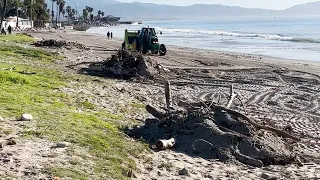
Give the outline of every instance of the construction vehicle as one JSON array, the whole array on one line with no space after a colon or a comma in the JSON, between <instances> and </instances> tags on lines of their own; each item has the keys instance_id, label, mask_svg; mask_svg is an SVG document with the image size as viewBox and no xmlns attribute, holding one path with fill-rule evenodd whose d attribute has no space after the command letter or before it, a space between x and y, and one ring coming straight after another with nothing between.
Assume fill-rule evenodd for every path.
<instances>
[{"instance_id":1,"label":"construction vehicle","mask_svg":"<svg viewBox=\"0 0 320 180\"><path fill-rule=\"evenodd\" d=\"M142 54L146 54L147 52L151 52L151 54L158 54L163 57L166 53L166 46L163 44L159 44L158 39L156 32L154 28L148 28L150 27L146 28L142 28L141 30L135 31L130 30L130 31L126 29L125 34L124 41L122 45L122 49L126 49L141 52Z\"/></svg>"}]
</instances>

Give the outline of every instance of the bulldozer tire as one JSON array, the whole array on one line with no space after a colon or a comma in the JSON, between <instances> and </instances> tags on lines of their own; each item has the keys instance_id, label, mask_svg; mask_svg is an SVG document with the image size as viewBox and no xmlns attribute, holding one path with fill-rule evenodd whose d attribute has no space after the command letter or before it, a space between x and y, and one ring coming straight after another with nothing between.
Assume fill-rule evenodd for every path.
<instances>
[{"instance_id":1,"label":"bulldozer tire","mask_svg":"<svg viewBox=\"0 0 320 180\"><path fill-rule=\"evenodd\" d=\"M159 55L161 56L165 56L167 51L166 48L167 47L163 44L161 44L159 50L160 48L160 52Z\"/></svg>"},{"instance_id":2,"label":"bulldozer tire","mask_svg":"<svg viewBox=\"0 0 320 180\"><path fill-rule=\"evenodd\" d=\"M143 46L142 44L140 49L142 50L140 50L142 54L146 54L147 53L147 49L143 47Z\"/></svg>"},{"instance_id":3,"label":"bulldozer tire","mask_svg":"<svg viewBox=\"0 0 320 180\"><path fill-rule=\"evenodd\" d=\"M123 42L122 45L122 50L126 49L125 48L125 42Z\"/></svg>"}]
</instances>

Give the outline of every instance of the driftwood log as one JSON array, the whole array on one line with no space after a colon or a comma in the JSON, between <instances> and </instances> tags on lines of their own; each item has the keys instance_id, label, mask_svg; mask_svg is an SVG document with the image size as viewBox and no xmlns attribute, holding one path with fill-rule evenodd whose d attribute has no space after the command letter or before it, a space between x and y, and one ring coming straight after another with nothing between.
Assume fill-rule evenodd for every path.
<instances>
[{"instance_id":1,"label":"driftwood log","mask_svg":"<svg viewBox=\"0 0 320 180\"><path fill-rule=\"evenodd\" d=\"M175 139L173 138L171 138L167 140L159 139L156 143L156 145L159 150L163 150L168 149L173 147L175 143Z\"/></svg>"},{"instance_id":2,"label":"driftwood log","mask_svg":"<svg viewBox=\"0 0 320 180\"><path fill-rule=\"evenodd\" d=\"M166 105L169 110L172 106L172 100L170 88L170 82L166 80L165 83L165 93Z\"/></svg>"},{"instance_id":3,"label":"driftwood log","mask_svg":"<svg viewBox=\"0 0 320 180\"><path fill-rule=\"evenodd\" d=\"M3 148L8 145L16 145L16 141L12 138L11 138L4 140L0 140L0 149Z\"/></svg>"}]
</instances>

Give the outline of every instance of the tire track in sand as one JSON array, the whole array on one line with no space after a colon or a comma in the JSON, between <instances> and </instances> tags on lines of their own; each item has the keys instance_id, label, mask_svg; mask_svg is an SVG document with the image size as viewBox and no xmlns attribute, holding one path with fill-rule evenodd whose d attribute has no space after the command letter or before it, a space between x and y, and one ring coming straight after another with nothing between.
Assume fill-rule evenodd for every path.
<instances>
[{"instance_id":1,"label":"tire track in sand","mask_svg":"<svg viewBox=\"0 0 320 180\"><path fill-rule=\"evenodd\" d=\"M269 100L273 97L274 97L277 91L275 90L266 90L268 91L260 92L259 92L255 94L248 99L246 103L246 105L250 105L254 103L258 104L262 102L268 101Z\"/></svg>"},{"instance_id":2,"label":"tire track in sand","mask_svg":"<svg viewBox=\"0 0 320 180\"><path fill-rule=\"evenodd\" d=\"M308 112L313 111L319 108L319 104L320 94L318 94L316 95L311 98L311 101L310 105L307 106L307 107L300 109L301 111Z\"/></svg>"}]
</instances>

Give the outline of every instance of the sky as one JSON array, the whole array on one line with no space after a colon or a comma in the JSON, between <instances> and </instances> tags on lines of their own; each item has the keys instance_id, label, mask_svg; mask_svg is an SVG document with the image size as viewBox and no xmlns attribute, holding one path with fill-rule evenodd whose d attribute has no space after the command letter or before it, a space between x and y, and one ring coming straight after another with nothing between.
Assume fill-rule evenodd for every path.
<instances>
[{"instance_id":1,"label":"sky","mask_svg":"<svg viewBox=\"0 0 320 180\"><path fill-rule=\"evenodd\" d=\"M318 0L119 0L117 1L124 2L131 2L136 1L149 3L164 4L177 5L182 6L194 4L220 4L232 6L238 6L250 8L259 8L272 9L276 9L280 10L288 8L295 5L302 4L310 2L314 2Z\"/></svg>"}]
</instances>

